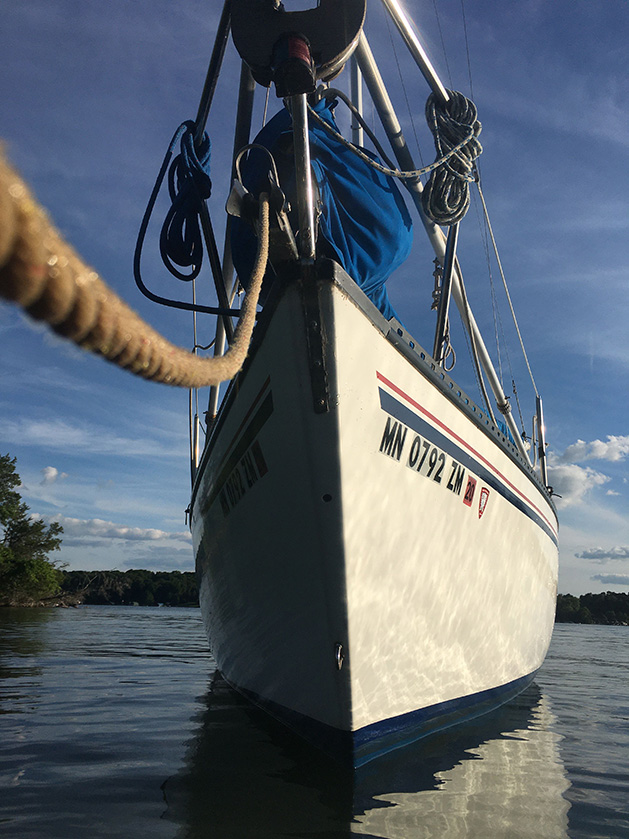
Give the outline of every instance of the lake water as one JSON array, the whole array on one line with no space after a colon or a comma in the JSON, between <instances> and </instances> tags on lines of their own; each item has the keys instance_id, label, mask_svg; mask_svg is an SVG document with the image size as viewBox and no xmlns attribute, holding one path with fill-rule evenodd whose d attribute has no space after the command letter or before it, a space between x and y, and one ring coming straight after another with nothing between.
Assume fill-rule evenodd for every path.
<instances>
[{"instance_id":1,"label":"lake water","mask_svg":"<svg viewBox=\"0 0 629 839\"><path fill-rule=\"evenodd\" d=\"M227 837L364 837L440 839L537 839L629 837L629 627L557 625L548 658L533 687L496 714L402 750L349 774L296 740L213 676L214 664L207 647L198 610L118 607L84 607L64 610L0 610L0 835L8 839L138 838L165 839L223 839Z\"/></svg>"}]
</instances>

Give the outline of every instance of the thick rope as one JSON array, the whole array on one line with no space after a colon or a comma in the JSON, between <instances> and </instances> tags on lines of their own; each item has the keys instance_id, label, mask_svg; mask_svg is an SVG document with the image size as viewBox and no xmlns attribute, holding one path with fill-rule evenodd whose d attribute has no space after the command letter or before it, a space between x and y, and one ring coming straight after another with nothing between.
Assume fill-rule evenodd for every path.
<instances>
[{"instance_id":1,"label":"thick rope","mask_svg":"<svg viewBox=\"0 0 629 839\"><path fill-rule=\"evenodd\" d=\"M460 222L467 212L470 203L469 184L476 181L475 161L482 151L482 147L477 138L482 129L474 103L459 92L448 90L449 100L445 103L440 102L433 92L429 97L426 106L426 118L434 139L439 165L432 173L422 193L422 205L427 216L437 224L447 226Z\"/></svg>"},{"instance_id":2,"label":"thick rope","mask_svg":"<svg viewBox=\"0 0 629 839\"><path fill-rule=\"evenodd\" d=\"M0 154L0 297L20 305L32 318L47 322L54 331L86 349L143 378L176 386L192 388L216 385L233 377L241 367L247 355L255 322L256 308L268 257L269 212L267 195L260 195L259 246L252 277L232 343L225 355L212 358L202 358L172 344L150 326L112 291L63 239L51 223L42 207L36 202L25 183Z\"/></svg>"}]
</instances>

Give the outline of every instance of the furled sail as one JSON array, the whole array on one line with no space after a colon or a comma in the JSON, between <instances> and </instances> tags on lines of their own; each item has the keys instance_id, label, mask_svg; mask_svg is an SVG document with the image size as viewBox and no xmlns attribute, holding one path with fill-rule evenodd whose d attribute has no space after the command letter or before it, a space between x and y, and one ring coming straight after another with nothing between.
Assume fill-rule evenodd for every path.
<instances>
[{"instance_id":1,"label":"furled sail","mask_svg":"<svg viewBox=\"0 0 629 839\"><path fill-rule=\"evenodd\" d=\"M336 260L387 318L398 317L389 301L385 285L387 280L409 255L412 242L412 222L401 194L393 178L376 170L315 123L309 127L312 167L318 188L319 218L318 256L330 256ZM290 113L283 108L258 134L253 143L270 149L277 164L281 186L291 204L295 207L292 153L292 125ZM255 250L255 238L251 225L236 217L232 231L232 249L234 264L240 277L248 277ZM252 148L242 170L243 185L255 196L269 184L266 180L270 161L265 153ZM337 101L322 100L314 107L318 114L337 131L333 111ZM365 153L377 160L369 151Z\"/></svg>"}]
</instances>

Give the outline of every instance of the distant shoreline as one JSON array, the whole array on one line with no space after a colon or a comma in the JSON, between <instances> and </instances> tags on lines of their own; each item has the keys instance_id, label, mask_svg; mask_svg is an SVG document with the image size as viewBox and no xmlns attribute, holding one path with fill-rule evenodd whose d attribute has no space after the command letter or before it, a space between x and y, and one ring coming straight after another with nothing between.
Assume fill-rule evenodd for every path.
<instances>
[{"instance_id":1,"label":"distant shoreline","mask_svg":"<svg viewBox=\"0 0 629 839\"><path fill-rule=\"evenodd\" d=\"M141 569L131 569L127 571L110 570L106 571L74 571L60 570L61 580L58 590L53 594L41 599L28 600L23 597L5 600L2 605L9 607L70 607L82 605L157 606L199 607L196 573L176 571L152 571Z\"/></svg>"},{"instance_id":2,"label":"distant shoreline","mask_svg":"<svg viewBox=\"0 0 629 839\"><path fill-rule=\"evenodd\" d=\"M170 571L151 571L140 569L132 569L127 571L62 571L63 578L60 591L55 595L40 601L27 603L3 604L10 607L66 608L89 605L186 607L194 608L199 606L196 574L192 572ZM555 623L629 626L629 593L609 592L590 593L576 597L570 594L558 594Z\"/></svg>"},{"instance_id":3,"label":"distant shoreline","mask_svg":"<svg viewBox=\"0 0 629 839\"><path fill-rule=\"evenodd\" d=\"M568 623L629 626L629 593L607 592L594 594L590 593L578 597L568 594L564 595L559 594L557 598L556 623Z\"/></svg>"}]
</instances>

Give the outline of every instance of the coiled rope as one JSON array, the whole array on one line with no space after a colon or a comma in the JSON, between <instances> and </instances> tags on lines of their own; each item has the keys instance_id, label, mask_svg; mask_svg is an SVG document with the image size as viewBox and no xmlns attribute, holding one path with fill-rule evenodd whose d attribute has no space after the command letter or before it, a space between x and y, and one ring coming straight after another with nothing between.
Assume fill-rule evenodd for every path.
<instances>
[{"instance_id":1,"label":"coiled rope","mask_svg":"<svg viewBox=\"0 0 629 839\"><path fill-rule=\"evenodd\" d=\"M165 265L172 274L181 280L190 281L196 278L201 270L203 254L203 243L199 219L202 202L210 197L212 185L209 168L211 148L210 140L206 132L197 147L194 140L195 126L194 121L185 121L177 130L167 154L171 154L176 143L180 141L180 152L173 160L168 171L168 189L172 203L164 221L160 236L160 254ZM149 215L153 208L158 190L154 190L149 207ZM191 268L190 273L184 274L174 266ZM158 178L158 187L162 182Z\"/></svg>"},{"instance_id":2,"label":"coiled rope","mask_svg":"<svg viewBox=\"0 0 629 839\"><path fill-rule=\"evenodd\" d=\"M474 103L459 92L448 90L449 100L444 104L432 92L426 103L426 118L433 136L439 164L432 172L422 194L422 203L426 215L437 224L447 226L457 223L466 215L470 202L469 184L477 180L475 161L483 149L477 138L482 129Z\"/></svg>"},{"instance_id":3,"label":"coiled rope","mask_svg":"<svg viewBox=\"0 0 629 839\"><path fill-rule=\"evenodd\" d=\"M474 138L474 131L470 128L466 136L454 147L449 149L444 155L425 167L413 170L401 170L391 166L384 166L364 152L361 148L355 145L344 137L338 132L308 104L308 112L313 118L326 132L372 168L386 175L402 180L418 180L421 176L429 174L437 170L453 156L457 154L468 142ZM368 135L372 139L372 133L363 119L359 117L358 112L352 104L350 108ZM347 102L347 97L343 96L342 101ZM388 160L382 151L383 159ZM381 148L376 140L377 148Z\"/></svg>"},{"instance_id":4,"label":"coiled rope","mask_svg":"<svg viewBox=\"0 0 629 839\"><path fill-rule=\"evenodd\" d=\"M172 344L149 325L106 285L96 272L86 265L54 227L21 178L0 153L0 297L19 305L34 319L46 321L54 331L86 349L143 378L175 386L194 388L215 385L232 378L241 367L247 355L255 322L256 308L268 258L269 212L268 195L261 194L258 250L252 277L232 343L225 355L212 358L202 358Z\"/></svg>"}]
</instances>

